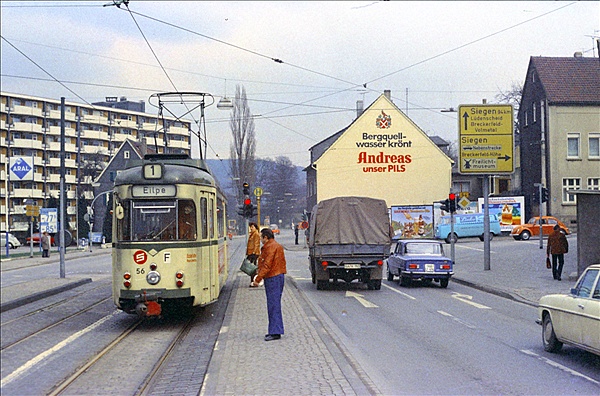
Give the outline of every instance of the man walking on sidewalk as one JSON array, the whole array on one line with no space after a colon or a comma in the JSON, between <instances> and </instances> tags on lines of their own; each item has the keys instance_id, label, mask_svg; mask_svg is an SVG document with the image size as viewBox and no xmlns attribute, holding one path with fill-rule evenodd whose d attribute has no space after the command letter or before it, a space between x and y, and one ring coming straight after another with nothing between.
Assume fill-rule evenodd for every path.
<instances>
[{"instance_id":1,"label":"man walking on sidewalk","mask_svg":"<svg viewBox=\"0 0 600 396\"><path fill-rule=\"evenodd\" d=\"M251 286L257 286L263 278L266 295L269 325L268 326L268 334L264 336L265 341L278 340L284 332L284 328L281 307L281 299L283 291L286 271L286 262L283 247L275 241L273 232L269 228L261 230L261 238L263 244L258 262L258 272Z\"/></svg>"},{"instance_id":2,"label":"man walking on sidewalk","mask_svg":"<svg viewBox=\"0 0 600 396\"><path fill-rule=\"evenodd\" d=\"M552 255L552 268L553 276L555 280L561 281L562 270L564 263L564 254L568 252L568 242L565 235L561 231L559 225L555 225L553 231L550 235L548 239L547 248L547 256Z\"/></svg>"}]
</instances>

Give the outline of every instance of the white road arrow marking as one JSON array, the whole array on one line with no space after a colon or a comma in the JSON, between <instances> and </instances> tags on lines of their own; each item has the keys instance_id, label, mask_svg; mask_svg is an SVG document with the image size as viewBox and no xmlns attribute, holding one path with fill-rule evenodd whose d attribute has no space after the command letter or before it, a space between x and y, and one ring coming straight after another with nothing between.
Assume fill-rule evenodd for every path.
<instances>
[{"instance_id":1,"label":"white road arrow marking","mask_svg":"<svg viewBox=\"0 0 600 396\"><path fill-rule=\"evenodd\" d=\"M491 309L490 307L480 304L476 303L472 301L473 297L469 295L457 293L453 293L452 297L457 299L458 300L478 308L483 309Z\"/></svg>"},{"instance_id":2,"label":"white road arrow marking","mask_svg":"<svg viewBox=\"0 0 600 396\"><path fill-rule=\"evenodd\" d=\"M361 303L364 307L369 308L378 308L378 306L370 302L363 298L363 295L354 292L348 291L347 290L345 297L352 297L354 298Z\"/></svg>"}]
</instances>

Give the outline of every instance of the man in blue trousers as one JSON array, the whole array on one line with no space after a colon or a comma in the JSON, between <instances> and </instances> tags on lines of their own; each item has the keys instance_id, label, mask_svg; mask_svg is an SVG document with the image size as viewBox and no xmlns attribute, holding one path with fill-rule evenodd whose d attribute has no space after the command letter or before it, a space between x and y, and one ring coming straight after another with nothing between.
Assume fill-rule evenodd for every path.
<instances>
[{"instance_id":1,"label":"man in blue trousers","mask_svg":"<svg viewBox=\"0 0 600 396\"><path fill-rule=\"evenodd\" d=\"M283 247L275 241L273 233L271 229L263 229L261 232L261 241L263 244L258 262L258 272L251 285L255 287L264 279L264 284L266 295L269 324L268 331L264 338L265 341L278 340L284 332L284 328L281 307L281 299L283 291L286 271L286 262Z\"/></svg>"}]
</instances>

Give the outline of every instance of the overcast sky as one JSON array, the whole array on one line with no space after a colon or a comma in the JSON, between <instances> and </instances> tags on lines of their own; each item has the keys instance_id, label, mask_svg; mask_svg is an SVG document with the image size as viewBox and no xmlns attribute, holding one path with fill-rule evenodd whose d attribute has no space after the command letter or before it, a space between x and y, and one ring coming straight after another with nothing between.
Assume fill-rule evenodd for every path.
<instances>
[{"instance_id":1,"label":"overcast sky","mask_svg":"<svg viewBox=\"0 0 600 396\"><path fill-rule=\"evenodd\" d=\"M440 111L463 104L481 103L484 98L493 103L497 94L523 82L530 56L570 56L579 51L586 57L599 57L593 39L600 36L600 1L491 2L404 2L400 1L306 2L218 2L130 1L128 7L105 6L106 2L1 2L1 90L5 92L91 103L113 96L146 101L153 92L178 90L211 93L217 101L223 96L233 97L236 85L244 85L255 121L258 157L288 156L295 165L307 166L310 147L353 122L356 115L356 102L363 99L366 107L388 88L396 105L429 135L437 135L449 141L457 141L457 114ZM211 106L205 110L209 146L207 158L228 158L231 139L228 122L229 113ZM70 91L51 78L64 82ZM146 112L156 112L147 103Z\"/></svg>"}]
</instances>

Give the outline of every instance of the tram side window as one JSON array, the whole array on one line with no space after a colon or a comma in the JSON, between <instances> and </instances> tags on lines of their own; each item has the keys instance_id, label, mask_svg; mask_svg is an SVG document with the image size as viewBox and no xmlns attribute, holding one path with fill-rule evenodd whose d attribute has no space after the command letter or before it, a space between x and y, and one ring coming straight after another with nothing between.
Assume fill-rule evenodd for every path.
<instances>
[{"instance_id":1,"label":"tram side window","mask_svg":"<svg viewBox=\"0 0 600 396\"><path fill-rule=\"evenodd\" d=\"M208 223L207 218L208 220L207 213L207 199L205 198L201 198L200 201L200 206L201 230L202 236L201 234L202 239L207 239L208 237Z\"/></svg>"},{"instance_id":2,"label":"tram side window","mask_svg":"<svg viewBox=\"0 0 600 396\"><path fill-rule=\"evenodd\" d=\"M217 225L218 237L221 238L225 236L224 223L225 216L224 207L224 203L222 199L218 198L217 201Z\"/></svg>"},{"instance_id":3,"label":"tram side window","mask_svg":"<svg viewBox=\"0 0 600 396\"><path fill-rule=\"evenodd\" d=\"M127 200L122 202L123 214L123 218L117 220L117 240L122 241L131 241L131 227L130 210L130 206L131 202Z\"/></svg>"},{"instance_id":4,"label":"tram side window","mask_svg":"<svg viewBox=\"0 0 600 396\"><path fill-rule=\"evenodd\" d=\"M178 205L178 232L179 240L196 240L196 212L195 205L193 200L179 200Z\"/></svg>"}]
</instances>

